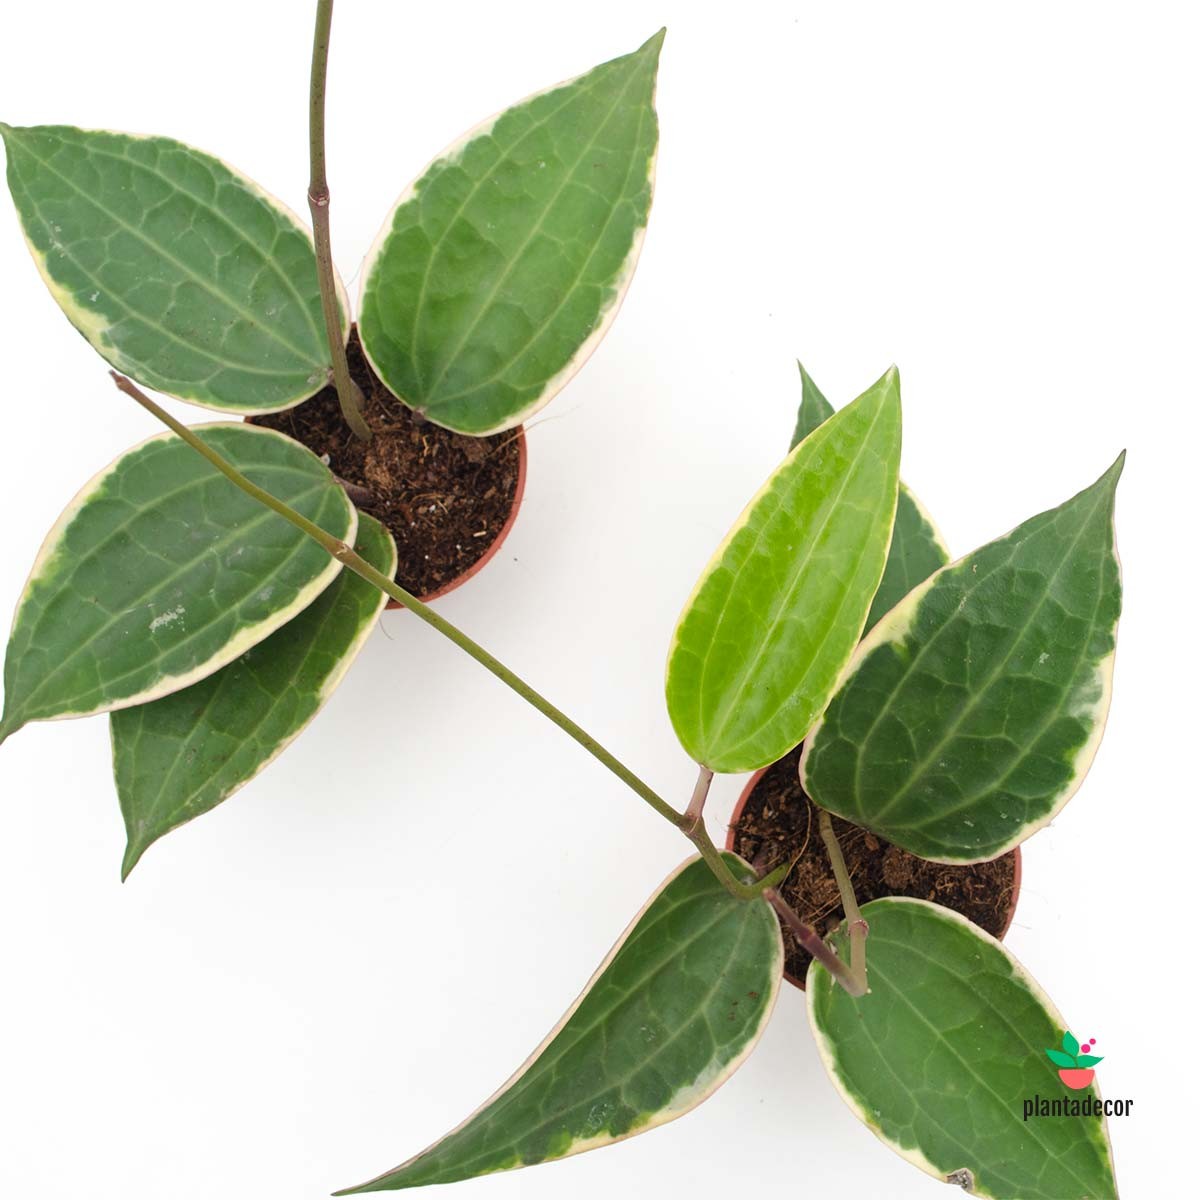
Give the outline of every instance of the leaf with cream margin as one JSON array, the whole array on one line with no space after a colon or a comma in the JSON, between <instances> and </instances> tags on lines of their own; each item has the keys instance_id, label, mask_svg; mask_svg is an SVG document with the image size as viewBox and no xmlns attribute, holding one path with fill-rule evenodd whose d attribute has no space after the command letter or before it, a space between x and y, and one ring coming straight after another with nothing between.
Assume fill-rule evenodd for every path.
<instances>
[{"instance_id":1,"label":"leaf with cream margin","mask_svg":"<svg viewBox=\"0 0 1200 1200\"><path fill-rule=\"evenodd\" d=\"M825 714L807 740L800 771L806 792L821 806L928 860L965 863L988 860L1007 852L1051 820L1077 790L1098 748L1109 706L1121 588L1113 525L1115 494L1124 454L1094 484L1055 509L1031 518L1012 532L935 573L886 616L863 642Z\"/></svg>"},{"instance_id":2,"label":"leaf with cream margin","mask_svg":"<svg viewBox=\"0 0 1200 1200\"><path fill-rule=\"evenodd\" d=\"M486 1103L455 1130L401 1166L341 1195L442 1184L557 1159L617 1142L680 1117L708 1098L745 1060L763 1033L782 981L783 947L778 920L764 900L740 901L728 894L701 859L690 859L665 881L632 923L573 1006L521 1069ZM745 863L728 853L724 859L736 873L751 877Z\"/></svg>"},{"instance_id":3,"label":"leaf with cream margin","mask_svg":"<svg viewBox=\"0 0 1200 1200\"><path fill-rule=\"evenodd\" d=\"M214 157L172 139L54 126L15 128L0 124L8 158L7 178L30 251L47 286L72 324L111 365L141 383L203 407L250 414L274 411L297 404L326 385L330 368L311 234L298 217L245 176ZM348 335L348 304L342 296L342 313Z\"/></svg>"},{"instance_id":4,"label":"leaf with cream margin","mask_svg":"<svg viewBox=\"0 0 1200 1200\"><path fill-rule=\"evenodd\" d=\"M363 348L376 372L398 398L439 425L467 434L490 434L514 427L548 402L579 369L610 327L633 275L649 216L657 138L654 92L663 30L634 52L515 105L452 144L399 199L363 265L359 325Z\"/></svg>"},{"instance_id":5,"label":"leaf with cream margin","mask_svg":"<svg viewBox=\"0 0 1200 1200\"><path fill-rule=\"evenodd\" d=\"M817 961L809 967L806 985L809 1019L826 1072L853 1113L885 1144L926 1173L991 1200L1116 1200L1117 1194L1107 1130L1103 1116L1026 1117L1025 1104L1039 1095L1061 1099L1063 1090L1043 1047L1056 1041L1067 1024L1038 985L998 941L956 913L922 900L889 896L862 906L869 929L869 994L852 999ZM840 956L849 953L844 925L832 940ZM1099 1096L1094 1086L1070 1094L1075 1099L1094 1102Z\"/></svg>"},{"instance_id":6,"label":"leaf with cream margin","mask_svg":"<svg viewBox=\"0 0 1200 1200\"><path fill-rule=\"evenodd\" d=\"M915 587L949 560L949 555L941 536L928 513L901 480L892 537L884 572L867 617L865 631L870 631L879 619ZM797 363L802 382L802 397L791 447L795 446L832 415L835 411L801 363Z\"/></svg>"},{"instance_id":7,"label":"leaf with cream margin","mask_svg":"<svg viewBox=\"0 0 1200 1200\"><path fill-rule=\"evenodd\" d=\"M148 702L194 684L238 657L303 611L337 577L341 564L283 518L245 494L173 433L164 433L130 449L91 480L70 504L44 542L20 601L9 640L4 672L5 702L0 741L30 721L83 716ZM282 434L243 424L197 426L198 436L261 487L339 539L353 541L358 515L329 471L309 450Z\"/></svg>"},{"instance_id":8,"label":"leaf with cream margin","mask_svg":"<svg viewBox=\"0 0 1200 1200\"><path fill-rule=\"evenodd\" d=\"M668 711L681 744L696 761L717 772L752 771L775 761L800 742L825 706L859 639L883 570L896 509L901 432L899 379L894 367L866 392L799 443L750 502L709 563L681 614L668 658L666 689Z\"/></svg>"},{"instance_id":9,"label":"leaf with cream margin","mask_svg":"<svg viewBox=\"0 0 1200 1200\"><path fill-rule=\"evenodd\" d=\"M307 727L333 693L375 627L388 596L353 572L345 569L315 601L275 633L220 670L187 688L147 704L114 712L110 718L114 773L128 841L121 877L126 878L148 847L168 832L219 805L268 766ZM369 563L390 578L396 570L397 550L388 531L371 517L360 513L356 549Z\"/></svg>"}]
</instances>

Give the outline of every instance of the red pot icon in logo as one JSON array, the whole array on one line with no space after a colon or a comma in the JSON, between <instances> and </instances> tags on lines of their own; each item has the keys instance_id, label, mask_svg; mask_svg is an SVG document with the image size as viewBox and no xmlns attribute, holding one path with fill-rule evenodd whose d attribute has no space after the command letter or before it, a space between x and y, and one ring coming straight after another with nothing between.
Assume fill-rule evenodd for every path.
<instances>
[{"instance_id":1,"label":"red pot icon in logo","mask_svg":"<svg viewBox=\"0 0 1200 1200\"><path fill-rule=\"evenodd\" d=\"M1069 1068L1060 1069L1058 1073L1060 1078L1068 1087L1076 1090L1085 1088L1090 1085L1095 1075L1095 1070L1088 1068Z\"/></svg>"},{"instance_id":2,"label":"red pot icon in logo","mask_svg":"<svg viewBox=\"0 0 1200 1200\"><path fill-rule=\"evenodd\" d=\"M1079 1090L1088 1087L1092 1082L1095 1075L1094 1066L1102 1061L1102 1057L1095 1056L1090 1053L1095 1043L1095 1038L1081 1045L1071 1032L1066 1031L1062 1039L1062 1049L1046 1049L1045 1053L1059 1069L1058 1074L1063 1083L1071 1089Z\"/></svg>"}]
</instances>

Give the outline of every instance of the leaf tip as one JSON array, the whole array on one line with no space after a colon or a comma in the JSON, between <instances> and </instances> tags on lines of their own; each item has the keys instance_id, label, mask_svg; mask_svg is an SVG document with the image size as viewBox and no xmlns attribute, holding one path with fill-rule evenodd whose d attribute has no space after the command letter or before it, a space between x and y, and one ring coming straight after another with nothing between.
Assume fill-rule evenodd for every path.
<instances>
[{"instance_id":1,"label":"leaf tip","mask_svg":"<svg viewBox=\"0 0 1200 1200\"><path fill-rule=\"evenodd\" d=\"M148 847L130 840L127 845L123 858L121 868L121 882L125 883L142 856Z\"/></svg>"},{"instance_id":2,"label":"leaf tip","mask_svg":"<svg viewBox=\"0 0 1200 1200\"><path fill-rule=\"evenodd\" d=\"M640 46L636 52L639 56L644 55L656 64L668 29L664 25Z\"/></svg>"}]
</instances>

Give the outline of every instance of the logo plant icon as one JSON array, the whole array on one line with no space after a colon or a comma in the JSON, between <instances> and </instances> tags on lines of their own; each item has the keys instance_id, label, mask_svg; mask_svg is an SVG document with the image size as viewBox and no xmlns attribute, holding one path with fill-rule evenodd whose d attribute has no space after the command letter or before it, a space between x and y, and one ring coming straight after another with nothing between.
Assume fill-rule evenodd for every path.
<instances>
[{"instance_id":1,"label":"logo plant icon","mask_svg":"<svg viewBox=\"0 0 1200 1200\"><path fill-rule=\"evenodd\" d=\"M1094 1066L1102 1061L1102 1057L1094 1056L1090 1053L1094 1046L1096 1039L1091 1039L1082 1046L1069 1030L1063 1033L1062 1050L1046 1048L1045 1053L1056 1066L1060 1068L1058 1072L1060 1079L1071 1089L1083 1089L1090 1085L1095 1075Z\"/></svg>"}]
</instances>

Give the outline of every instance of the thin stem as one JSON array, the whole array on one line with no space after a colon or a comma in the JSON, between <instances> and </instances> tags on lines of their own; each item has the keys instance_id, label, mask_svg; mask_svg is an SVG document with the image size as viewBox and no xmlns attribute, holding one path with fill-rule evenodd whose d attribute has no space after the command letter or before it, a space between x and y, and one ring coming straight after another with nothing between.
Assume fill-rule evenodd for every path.
<instances>
[{"instance_id":1,"label":"thin stem","mask_svg":"<svg viewBox=\"0 0 1200 1200\"><path fill-rule=\"evenodd\" d=\"M764 898L771 904L800 944L813 958L820 962L851 996L860 997L866 994L866 983L856 978L853 972L818 935L814 930L802 921L772 886L763 892Z\"/></svg>"},{"instance_id":2,"label":"thin stem","mask_svg":"<svg viewBox=\"0 0 1200 1200\"><path fill-rule=\"evenodd\" d=\"M325 133L325 104L327 69L333 8L333 0L318 0L311 69L309 112L310 142L310 177L308 199L312 218L318 279L327 338L332 361L332 372L343 417L355 435L367 441L373 435L363 415L363 395L350 373L342 331L342 321L336 286L331 246L329 212L330 196L326 170Z\"/></svg>"},{"instance_id":3,"label":"thin stem","mask_svg":"<svg viewBox=\"0 0 1200 1200\"><path fill-rule=\"evenodd\" d=\"M840 845L835 834L830 814L825 809L819 809L819 829L835 876L848 924L850 947L850 970L853 977L863 990L859 994L864 994L867 990L866 940L869 930L868 924L862 916Z\"/></svg>"},{"instance_id":4,"label":"thin stem","mask_svg":"<svg viewBox=\"0 0 1200 1200\"><path fill-rule=\"evenodd\" d=\"M701 766L691 799L684 815L684 823L681 827L689 837L699 828L703 826L703 813L713 776L713 772L709 768Z\"/></svg>"}]
</instances>

